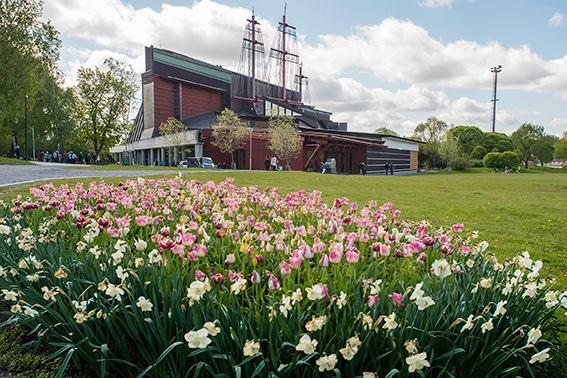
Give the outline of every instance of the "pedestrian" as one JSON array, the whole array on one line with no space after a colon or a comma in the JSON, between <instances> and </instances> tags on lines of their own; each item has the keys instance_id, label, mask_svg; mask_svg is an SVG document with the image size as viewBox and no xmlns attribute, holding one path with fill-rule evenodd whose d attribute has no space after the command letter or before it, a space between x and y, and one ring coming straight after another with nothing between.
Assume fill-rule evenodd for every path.
<instances>
[{"instance_id":1,"label":"pedestrian","mask_svg":"<svg viewBox=\"0 0 567 378\"><path fill-rule=\"evenodd\" d=\"M271 170L272 170L276 171L278 166L278 161L275 155L273 155L270 162Z\"/></svg>"},{"instance_id":2,"label":"pedestrian","mask_svg":"<svg viewBox=\"0 0 567 378\"><path fill-rule=\"evenodd\" d=\"M394 166L393 162L390 162L389 164L390 170L390 174L393 175L394 175Z\"/></svg>"},{"instance_id":3,"label":"pedestrian","mask_svg":"<svg viewBox=\"0 0 567 378\"><path fill-rule=\"evenodd\" d=\"M15 151L15 155L16 159L20 159L20 146L18 145L16 145Z\"/></svg>"},{"instance_id":4,"label":"pedestrian","mask_svg":"<svg viewBox=\"0 0 567 378\"><path fill-rule=\"evenodd\" d=\"M390 166L389 168L389 164L387 161L384 165L385 173L385 175L388 175L389 174Z\"/></svg>"},{"instance_id":5,"label":"pedestrian","mask_svg":"<svg viewBox=\"0 0 567 378\"><path fill-rule=\"evenodd\" d=\"M265 159L264 163L265 167L265 170L268 171L269 171L270 167L270 160L269 156L266 156Z\"/></svg>"}]
</instances>

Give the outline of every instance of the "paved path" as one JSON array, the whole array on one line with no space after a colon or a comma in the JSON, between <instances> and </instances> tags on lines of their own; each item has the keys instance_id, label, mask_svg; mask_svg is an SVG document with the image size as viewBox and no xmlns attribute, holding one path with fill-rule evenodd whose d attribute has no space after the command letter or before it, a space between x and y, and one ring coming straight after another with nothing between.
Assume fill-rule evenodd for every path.
<instances>
[{"instance_id":1,"label":"paved path","mask_svg":"<svg viewBox=\"0 0 567 378\"><path fill-rule=\"evenodd\" d=\"M86 178L109 177L134 177L165 174L174 174L179 172L179 170L111 170L73 169L69 169L68 167L52 165L0 165L0 187L9 185L29 183L39 181L67 178ZM190 171L182 171L185 173Z\"/></svg>"}]
</instances>

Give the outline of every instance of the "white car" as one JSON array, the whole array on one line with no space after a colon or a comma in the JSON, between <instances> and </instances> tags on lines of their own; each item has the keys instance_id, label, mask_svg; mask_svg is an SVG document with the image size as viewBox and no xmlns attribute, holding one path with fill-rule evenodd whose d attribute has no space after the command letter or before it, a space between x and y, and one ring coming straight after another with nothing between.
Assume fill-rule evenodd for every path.
<instances>
[{"instance_id":1,"label":"white car","mask_svg":"<svg viewBox=\"0 0 567 378\"><path fill-rule=\"evenodd\" d=\"M196 157L194 158L189 158L186 160L181 161L178 165L179 168L187 168L194 167L212 169L216 168L216 166L213 161L210 157Z\"/></svg>"}]
</instances>

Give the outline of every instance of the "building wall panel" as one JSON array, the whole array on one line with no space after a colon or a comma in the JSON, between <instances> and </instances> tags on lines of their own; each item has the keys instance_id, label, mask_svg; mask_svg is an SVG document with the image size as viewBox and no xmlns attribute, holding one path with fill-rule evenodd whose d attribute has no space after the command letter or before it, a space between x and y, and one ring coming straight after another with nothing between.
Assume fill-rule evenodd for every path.
<instances>
[{"instance_id":1,"label":"building wall panel","mask_svg":"<svg viewBox=\"0 0 567 378\"><path fill-rule=\"evenodd\" d=\"M167 118L175 116L175 103L176 83L156 76L154 78L154 117L155 123L154 136L159 135L159 127Z\"/></svg>"},{"instance_id":2,"label":"building wall panel","mask_svg":"<svg viewBox=\"0 0 567 378\"><path fill-rule=\"evenodd\" d=\"M210 90L189 85L183 84L181 89L182 95L181 99L182 107L181 118L182 120L205 113L216 110L223 110L223 93L218 91Z\"/></svg>"}]
</instances>

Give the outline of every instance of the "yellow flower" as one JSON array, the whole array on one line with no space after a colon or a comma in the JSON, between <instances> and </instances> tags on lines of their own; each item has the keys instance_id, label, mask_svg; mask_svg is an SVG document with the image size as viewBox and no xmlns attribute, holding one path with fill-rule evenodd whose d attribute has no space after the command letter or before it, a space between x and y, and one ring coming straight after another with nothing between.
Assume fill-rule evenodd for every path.
<instances>
[{"instance_id":1,"label":"yellow flower","mask_svg":"<svg viewBox=\"0 0 567 378\"><path fill-rule=\"evenodd\" d=\"M252 356L258 354L260 351L260 343L253 340L247 340L243 348L243 355L246 357Z\"/></svg>"},{"instance_id":2,"label":"yellow flower","mask_svg":"<svg viewBox=\"0 0 567 378\"><path fill-rule=\"evenodd\" d=\"M306 330L309 332L313 332L322 329L325 324L326 324L327 320L327 316L322 316L316 317L312 317L312 320L308 321L305 325Z\"/></svg>"},{"instance_id":3,"label":"yellow flower","mask_svg":"<svg viewBox=\"0 0 567 378\"><path fill-rule=\"evenodd\" d=\"M65 279L69 276L67 274L63 268L63 266L62 266L54 273L54 277L58 279Z\"/></svg>"}]
</instances>

